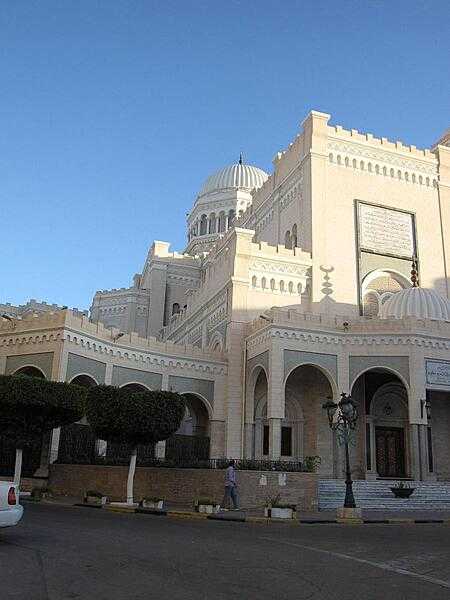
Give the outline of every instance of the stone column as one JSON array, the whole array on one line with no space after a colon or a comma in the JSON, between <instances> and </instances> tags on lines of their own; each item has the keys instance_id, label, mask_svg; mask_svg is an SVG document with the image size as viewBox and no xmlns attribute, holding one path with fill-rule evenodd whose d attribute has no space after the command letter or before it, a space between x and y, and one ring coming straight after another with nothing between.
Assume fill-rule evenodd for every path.
<instances>
[{"instance_id":1,"label":"stone column","mask_svg":"<svg viewBox=\"0 0 450 600\"><path fill-rule=\"evenodd\" d=\"M244 457L250 459L255 458L254 453L254 437L255 427L254 423L250 422L246 422L244 428Z\"/></svg>"},{"instance_id":2,"label":"stone column","mask_svg":"<svg viewBox=\"0 0 450 600\"><path fill-rule=\"evenodd\" d=\"M415 424L410 424L410 466L409 470L412 477L416 480L422 480L422 466L421 447L421 443L419 429L419 425Z\"/></svg>"},{"instance_id":3,"label":"stone column","mask_svg":"<svg viewBox=\"0 0 450 600\"><path fill-rule=\"evenodd\" d=\"M229 355L227 385L227 402L226 453L227 458L241 459L243 448L242 440L243 426L243 385L242 381L243 375L243 340L245 327L243 323L239 323L233 322L228 326L227 335L228 357Z\"/></svg>"},{"instance_id":4,"label":"stone column","mask_svg":"<svg viewBox=\"0 0 450 600\"><path fill-rule=\"evenodd\" d=\"M107 363L106 365L104 382L106 386L107 385L111 385L112 384L113 364Z\"/></svg>"},{"instance_id":5,"label":"stone column","mask_svg":"<svg viewBox=\"0 0 450 600\"><path fill-rule=\"evenodd\" d=\"M155 449L155 457L161 459L165 459L166 447L166 440L156 442ZM162 375L161 390L169 390L169 376L166 372Z\"/></svg>"},{"instance_id":6,"label":"stone column","mask_svg":"<svg viewBox=\"0 0 450 600\"><path fill-rule=\"evenodd\" d=\"M52 430L49 440L49 448L46 450L45 455L41 456L41 464L39 470L44 472L46 467L48 474L48 465L53 463L58 459L60 437L61 433L61 428L59 427ZM62 382L66 380L67 376L68 355L69 353L65 346L64 341L60 356L59 361L55 375L55 380Z\"/></svg>"},{"instance_id":7,"label":"stone column","mask_svg":"<svg viewBox=\"0 0 450 600\"><path fill-rule=\"evenodd\" d=\"M367 423L369 427L369 441L368 439L370 450L370 460L371 466L369 470L367 467L367 460L366 463L366 479L375 479L378 477L376 459L376 444L375 427L372 416L366 415ZM367 444L367 438L366 440L366 446Z\"/></svg>"},{"instance_id":8,"label":"stone column","mask_svg":"<svg viewBox=\"0 0 450 600\"><path fill-rule=\"evenodd\" d=\"M435 481L436 477L435 473L429 471L429 455L428 432L428 425L418 425L419 433L420 452L421 472L421 479L425 481Z\"/></svg>"},{"instance_id":9,"label":"stone column","mask_svg":"<svg viewBox=\"0 0 450 600\"><path fill-rule=\"evenodd\" d=\"M278 418L269 418L269 459L275 461L280 460L281 454L281 423L282 419Z\"/></svg>"},{"instance_id":10,"label":"stone column","mask_svg":"<svg viewBox=\"0 0 450 600\"><path fill-rule=\"evenodd\" d=\"M269 421L269 456L271 460L279 460L281 456L281 422L285 415L284 368L284 362L283 351L277 343L273 343L269 356L269 375L268 388L267 417Z\"/></svg>"},{"instance_id":11,"label":"stone column","mask_svg":"<svg viewBox=\"0 0 450 600\"><path fill-rule=\"evenodd\" d=\"M212 459L223 458L225 453L225 420L210 420L210 458Z\"/></svg>"},{"instance_id":12,"label":"stone column","mask_svg":"<svg viewBox=\"0 0 450 600\"><path fill-rule=\"evenodd\" d=\"M263 437L263 425L260 419L256 419L254 427L254 458L258 460L262 460Z\"/></svg>"}]
</instances>

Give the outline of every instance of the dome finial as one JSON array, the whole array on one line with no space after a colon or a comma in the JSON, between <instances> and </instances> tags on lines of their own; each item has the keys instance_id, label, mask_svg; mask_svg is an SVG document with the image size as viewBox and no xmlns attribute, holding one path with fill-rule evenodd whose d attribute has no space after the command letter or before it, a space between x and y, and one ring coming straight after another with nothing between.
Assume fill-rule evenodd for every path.
<instances>
[{"instance_id":1,"label":"dome finial","mask_svg":"<svg viewBox=\"0 0 450 600\"><path fill-rule=\"evenodd\" d=\"M416 257L413 257L412 267L411 272L411 277L412 287L419 287L418 275L417 268L417 261Z\"/></svg>"},{"instance_id":2,"label":"dome finial","mask_svg":"<svg viewBox=\"0 0 450 600\"><path fill-rule=\"evenodd\" d=\"M243 163L243 154L241 150L239 160L239 164L242 165Z\"/></svg>"}]
</instances>

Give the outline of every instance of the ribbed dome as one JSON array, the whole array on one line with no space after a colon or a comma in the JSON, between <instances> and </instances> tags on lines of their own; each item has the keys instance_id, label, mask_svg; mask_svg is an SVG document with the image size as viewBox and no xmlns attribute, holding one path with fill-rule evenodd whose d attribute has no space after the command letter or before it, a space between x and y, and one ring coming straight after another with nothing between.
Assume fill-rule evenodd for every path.
<instances>
[{"instance_id":1,"label":"ribbed dome","mask_svg":"<svg viewBox=\"0 0 450 600\"><path fill-rule=\"evenodd\" d=\"M264 171L254 166L238 163L219 170L208 178L199 192L198 196L202 196L213 191L232 188L236 189L241 188L248 190L261 187L268 178L268 174Z\"/></svg>"},{"instance_id":2,"label":"ribbed dome","mask_svg":"<svg viewBox=\"0 0 450 600\"><path fill-rule=\"evenodd\" d=\"M413 317L423 319L429 319L443 321L450 321L450 302L433 290L416 287L412 287L396 293L383 304L380 310L380 317L384 319L393 318L400 319L407 317Z\"/></svg>"}]
</instances>

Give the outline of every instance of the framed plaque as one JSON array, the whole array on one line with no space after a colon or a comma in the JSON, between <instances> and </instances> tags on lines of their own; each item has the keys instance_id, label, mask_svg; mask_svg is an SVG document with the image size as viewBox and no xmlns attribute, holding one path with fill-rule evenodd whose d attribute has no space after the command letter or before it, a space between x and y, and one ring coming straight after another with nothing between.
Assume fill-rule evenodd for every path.
<instances>
[{"instance_id":1,"label":"framed plaque","mask_svg":"<svg viewBox=\"0 0 450 600\"><path fill-rule=\"evenodd\" d=\"M445 361L431 360L427 359L426 362L426 382L431 385L450 388L450 362Z\"/></svg>"},{"instance_id":2,"label":"framed plaque","mask_svg":"<svg viewBox=\"0 0 450 600\"><path fill-rule=\"evenodd\" d=\"M415 255L415 238L414 215L408 212L362 202L358 202L359 246L360 250L388 256L410 259Z\"/></svg>"}]
</instances>

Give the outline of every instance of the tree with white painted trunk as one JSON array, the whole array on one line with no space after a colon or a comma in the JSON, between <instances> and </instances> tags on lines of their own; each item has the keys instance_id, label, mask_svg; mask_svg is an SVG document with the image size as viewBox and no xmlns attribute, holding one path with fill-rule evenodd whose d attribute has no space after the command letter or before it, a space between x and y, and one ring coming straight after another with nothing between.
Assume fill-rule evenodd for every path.
<instances>
[{"instance_id":1,"label":"tree with white painted trunk","mask_svg":"<svg viewBox=\"0 0 450 600\"><path fill-rule=\"evenodd\" d=\"M126 388L118 388L111 386L97 386L89 389L87 399L87 405L86 416L97 437L112 442L128 444L130 448L130 459L127 483L127 505L133 505L134 496L133 491L137 457L137 447L142 444L155 444L168 438L176 432L180 425L185 413L185 402L182 396L176 393L168 391L153 391L133 392Z\"/></svg>"},{"instance_id":2,"label":"tree with white painted trunk","mask_svg":"<svg viewBox=\"0 0 450 600\"><path fill-rule=\"evenodd\" d=\"M45 433L55 428L74 423L82 418L85 410L85 390L78 386L60 382L55 382L29 376L10 376L0 375L0 436L14 444L16 451L14 482L19 485L21 476L23 450L37 440L41 439Z\"/></svg>"}]
</instances>

